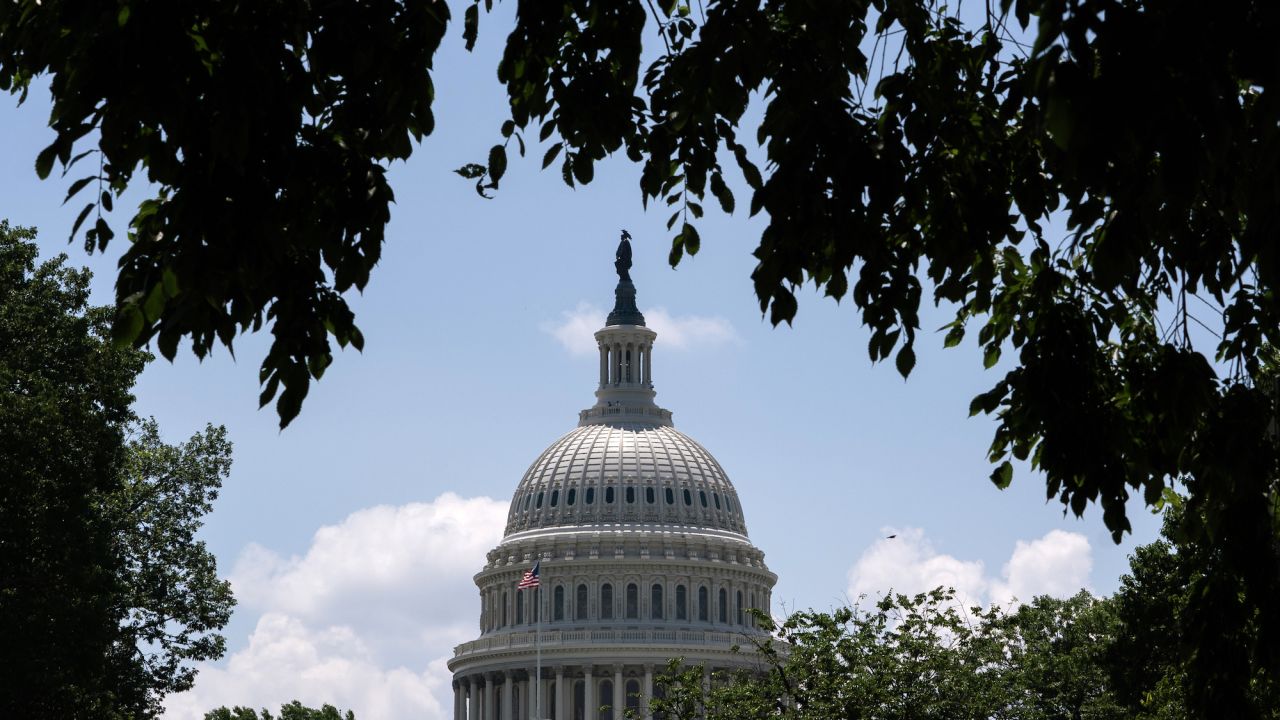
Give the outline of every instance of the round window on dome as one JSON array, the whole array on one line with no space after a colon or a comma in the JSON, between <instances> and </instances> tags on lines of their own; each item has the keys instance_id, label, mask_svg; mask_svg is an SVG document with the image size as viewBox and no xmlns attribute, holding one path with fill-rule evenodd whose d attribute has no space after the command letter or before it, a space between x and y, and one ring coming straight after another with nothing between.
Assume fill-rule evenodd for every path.
<instances>
[{"instance_id":1,"label":"round window on dome","mask_svg":"<svg viewBox=\"0 0 1280 720\"><path fill-rule=\"evenodd\" d=\"M684 504L687 506L691 506L692 504L691 492L687 488L683 490L683 494Z\"/></svg>"},{"instance_id":2,"label":"round window on dome","mask_svg":"<svg viewBox=\"0 0 1280 720\"><path fill-rule=\"evenodd\" d=\"M628 486L626 489L626 502L629 504L633 504L635 501L635 488L632 486Z\"/></svg>"},{"instance_id":3,"label":"round window on dome","mask_svg":"<svg viewBox=\"0 0 1280 720\"><path fill-rule=\"evenodd\" d=\"M614 500L615 493L613 487L608 487L605 491L605 504L613 504Z\"/></svg>"},{"instance_id":4,"label":"round window on dome","mask_svg":"<svg viewBox=\"0 0 1280 720\"><path fill-rule=\"evenodd\" d=\"M670 505L674 504L674 496L673 489L668 487L669 488L665 488L665 498L666 504Z\"/></svg>"},{"instance_id":5,"label":"round window on dome","mask_svg":"<svg viewBox=\"0 0 1280 720\"><path fill-rule=\"evenodd\" d=\"M703 508L707 508L708 504L707 497L705 491L699 490L700 503ZM572 504L572 501L569 502Z\"/></svg>"},{"instance_id":6,"label":"round window on dome","mask_svg":"<svg viewBox=\"0 0 1280 720\"><path fill-rule=\"evenodd\" d=\"M542 507L544 496L544 492L539 492L537 495L535 505L535 509L539 509Z\"/></svg>"},{"instance_id":7,"label":"round window on dome","mask_svg":"<svg viewBox=\"0 0 1280 720\"><path fill-rule=\"evenodd\" d=\"M646 502L649 504L655 504L655 492L653 487L646 487Z\"/></svg>"},{"instance_id":8,"label":"round window on dome","mask_svg":"<svg viewBox=\"0 0 1280 720\"><path fill-rule=\"evenodd\" d=\"M574 506L576 499L576 488L571 488L567 491L566 506ZM705 507L705 496L703 504Z\"/></svg>"},{"instance_id":9,"label":"round window on dome","mask_svg":"<svg viewBox=\"0 0 1280 720\"><path fill-rule=\"evenodd\" d=\"M550 501L550 507L556 507L558 503L559 494L559 490L557 489L552 491Z\"/></svg>"},{"instance_id":10,"label":"round window on dome","mask_svg":"<svg viewBox=\"0 0 1280 720\"><path fill-rule=\"evenodd\" d=\"M533 495L529 494L526 498L525 506L525 510L528 511L531 505L533 499Z\"/></svg>"},{"instance_id":11,"label":"round window on dome","mask_svg":"<svg viewBox=\"0 0 1280 720\"><path fill-rule=\"evenodd\" d=\"M717 510L721 510L721 502L718 493L713 493L713 498L715 507Z\"/></svg>"},{"instance_id":12,"label":"round window on dome","mask_svg":"<svg viewBox=\"0 0 1280 720\"><path fill-rule=\"evenodd\" d=\"M595 489L596 488L590 487L585 490L585 496L584 498L585 504L590 505L594 503Z\"/></svg>"}]
</instances>

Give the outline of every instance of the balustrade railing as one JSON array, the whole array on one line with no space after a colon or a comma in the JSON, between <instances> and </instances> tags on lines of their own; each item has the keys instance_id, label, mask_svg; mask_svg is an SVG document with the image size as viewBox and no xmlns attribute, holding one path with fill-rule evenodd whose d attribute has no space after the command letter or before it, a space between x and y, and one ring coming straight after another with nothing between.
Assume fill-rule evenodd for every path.
<instances>
[{"instance_id":1,"label":"balustrade railing","mask_svg":"<svg viewBox=\"0 0 1280 720\"><path fill-rule=\"evenodd\" d=\"M668 644L672 643L726 647L736 644L744 644L744 638L740 633L648 628L644 629L590 629L541 631L539 641L544 648L568 645L649 644ZM535 641L535 632L515 632L479 639L455 646L455 657L481 652L534 647Z\"/></svg>"}]
</instances>

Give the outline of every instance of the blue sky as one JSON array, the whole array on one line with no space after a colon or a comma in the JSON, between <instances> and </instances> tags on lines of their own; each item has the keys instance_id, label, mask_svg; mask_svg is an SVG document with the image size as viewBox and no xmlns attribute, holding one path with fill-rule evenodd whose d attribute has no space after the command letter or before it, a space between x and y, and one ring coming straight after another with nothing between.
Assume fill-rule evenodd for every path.
<instances>
[{"instance_id":1,"label":"blue sky","mask_svg":"<svg viewBox=\"0 0 1280 720\"><path fill-rule=\"evenodd\" d=\"M351 298L367 342L363 353L344 351L307 399L300 417L281 433L272 409L257 410L257 363L267 347L263 337L246 337L201 364L185 349L175 362L152 362L137 385L138 412L156 417L169 441L178 441L210 422L227 426L235 446L235 468L202 534L243 600L228 633L229 658L207 669L194 695L176 700L171 717L196 717L211 704L336 701L354 707L361 718L432 716L447 705L441 660L451 644L474 632L478 603L469 577L498 536L507 501L528 464L592 403L597 358L572 351L573 328L599 326L612 300L613 252L621 227L634 236L635 278L641 310L663 321L653 363L658 402L675 413L676 426L714 453L740 491L751 537L779 577L774 610L834 606L854 594L951 578L973 599L1001 601L1030 591L1114 590L1134 544L1154 539L1159 523L1136 503L1130 508L1136 534L1116 547L1092 507L1080 521L1045 499L1042 479L1022 469L1008 491L993 488L984 456L994 425L987 417L967 418L969 399L998 381L971 341L945 352L937 328L950 319L944 311L924 308L916 371L905 383L890 364L871 366L856 309L804 291L794 327L773 328L762 318L749 280L762 219L711 212L700 226L704 249L673 271L667 264L666 212L641 208L637 167L620 157L601 165L591 186L568 189L555 171L538 172L540 149L512 165L495 200L484 200L450 169L482 158L497 137L506 98L493 76L503 20L482 17L480 46L469 56L453 26L437 64L437 132L390 173L396 196L385 252L366 292ZM47 96L38 87L23 108L0 102L3 215L14 224L38 226L43 254L63 252L95 269L94 300L109 303L120 239L101 257L65 243L77 207L60 205L67 182L37 180L34 156L49 141ZM313 680L263 681L259 674L290 669ZM124 227L135 192L116 205L115 227Z\"/></svg>"}]
</instances>

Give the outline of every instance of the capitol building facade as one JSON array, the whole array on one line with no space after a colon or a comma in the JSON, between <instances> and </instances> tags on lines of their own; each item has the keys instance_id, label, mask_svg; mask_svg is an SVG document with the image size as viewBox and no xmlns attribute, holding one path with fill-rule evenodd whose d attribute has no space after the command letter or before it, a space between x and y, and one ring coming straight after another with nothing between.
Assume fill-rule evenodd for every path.
<instances>
[{"instance_id":1,"label":"capitol building facade","mask_svg":"<svg viewBox=\"0 0 1280 720\"><path fill-rule=\"evenodd\" d=\"M577 427L550 445L530 466L512 497L503 540L488 553L485 565L475 577L480 597L480 637L457 647L448 665L453 674L454 720L621 720L628 706L646 715L656 676L672 657L713 670L757 667L752 640L765 637L747 610L768 610L776 576L765 566L763 553L750 542L738 495L717 460L702 446L673 427L671 412L654 404L652 351L657 336L635 306L635 289L629 276L630 247L625 237L618 250L616 302L603 328L595 333L600 355L596 404L580 413ZM517 590L521 578L537 564L540 571L538 588Z\"/></svg>"}]
</instances>

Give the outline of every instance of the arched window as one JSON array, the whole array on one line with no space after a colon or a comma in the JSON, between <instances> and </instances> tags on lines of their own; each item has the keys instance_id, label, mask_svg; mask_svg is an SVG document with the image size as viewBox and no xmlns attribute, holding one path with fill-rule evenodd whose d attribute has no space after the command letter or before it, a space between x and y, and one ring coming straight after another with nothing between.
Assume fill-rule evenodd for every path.
<instances>
[{"instance_id":1,"label":"arched window","mask_svg":"<svg viewBox=\"0 0 1280 720\"><path fill-rule=\"evenodd\" d=\"M713 493L713 498L715 507L717 510L721 510L721 502L718 493Z\"/></svg>"},{"instance_id":2,"label":"arched window","mask_svg":"<svg viewBox=\"0 0 1280 720\"><path fill-rule=\"evenodd\" d=\"M584 584L579 584L576 591L575 606L575 619L580 620L586 620L588 615L588 587Z\"/></svg>"},{"instance_id":3,"label":"arched window","mask_svg":"<svg viewBox=\"0 0 1280 720\"><path fill-rule=\"evenodd\" d=\"M573 714L573 720L587 720L591 716L586 712L585 703L585 682L582 680L577 680L573 682L573 700L572 704Z\"/></svg>"},{"instance_id":4,"label":"arched window","mask_svg":"<svg viewBox=\"0 0 1280 720\"><path fill-rule=\"evenodd\" d=\"M556 507L558 503L559 494L559 490L556 489L551 492L550 505L552 507Z\"/></svg>"},{"instance_id":5,"label":"arched window","mask_svg":"<svg viewBox=\"0 0 1280 720\"><path fill-rule=\"evenodd\" d=\"M625 685L625 704L627 709L634 711L638 714L640 706L640 684L638 680L632 679L628 679Z\"/></svg>"},{"instance_id":6,"label":"arched window","mask_svg":"<svg viewBox=\"0 0 1280 720\"><path fill-rule=\"evenodd\" d=\"M708 503L706 494L704 490L699 490L700 503L703 508L708 508ZM572 504L572 500L570 500L570 504Z\"/></svg>"},{"instance_id":7,"label":"arched window","mask_svg":"<svg viewBox=\"0 0 1280 720\"><path fill-rule=\"evenodd\" d=\"M676 586L675 597L675 602L676 606L675 611L677 620L687 620L687 593L686 588L682 583Z\"/></svg>"},{"instance_id":8,"label":"arched window","mask_svg":"<svg viewBox=\"0 0 1280 720\"><path fill-rule=\"evenodd\" d=\"M588 487L585 492L585 504L590 505L594 503L595 491L595 487Z\"/></svg>"},{"instance_id":9,"label":"arched window","mask_svg":"<svg viewBox=\"0 0 1280 720\"><path fill-rule=\"evenodd\" d=\"M698 620L704 622L709 621L708 596L708 592L707 587L703 586L698 588Z\"/></svg>"},{"instance_id":10,"label":"arched window","mask_svg":"<svg viewBox=\"0 0 1280 720\"><path fill-rule=\"evenodd\" d=\"M508 593L504 590L502 594L501 624L502 628L508 625Z\"/></svg>"},{"instance_id":11,"label":"arched window","mask_svg":"<svg viewBox=\"0 0 1280 720\"><path fill-rule=\"evenodd\" d=\"M603 680L600 684L600 698L602 707L599 716L599 720L613 720L614 716L613 711L613 682L610 680Z\"/></svg>"},{"instance_id":12,"label":"arched window","mask_svg":"<svg viewBox=\"0 0 1280 720\"><path fill-rule=\"evenodd\" d=\"M719 591L718 604L718 619L720 623L728 623L728 610L727 593L725 589L721 588Z\"/></svg>"},{"instance_id":13,"label":"arched window","mask_svg":"<svg viewBox=\"0 0 1280 720\"><path fill-rule=\"evenodd\" d=\"M599 617L602 619L613 619L613 599L612 584L606 583L600 587L600 606Z\"/></svg>"},{"instance_id":14,"label":"arched window","mask_svg":"<svg viewBox=\"0 0 1280 720\"><path fill-rule=\"evenodd\" d=\"M554 588L553 611L553 621L560 621L564 619L564 599L565 601L564 586L558 585Z\"/></svg>"},{"instance_id":15,"label":"arched window","mask_svg":"<svg viewBox=\"0 0 1280 720\"><path fill-rule=\"evenodd\" d=\"M523 624L524 620L524 593L520 591L517 591L516 596L516 605L515 618L516 624Z\"/></svg>"},{"instance_id":16,"label":"arched window","mask_svg":"<svg viewBox=\"0 0 1280 720\"><path fill-rule=\"evenodd\" d=\"M612 504L614 501L614 487L608 487L605 491L605 504Z\"/></svg>"},{"instance_id":17,"label":"arched window","mask_svg":"<svg viewBox=\"0 0 1280 720\"><path fill-rule=\"evenodd\" d=\"M646 487L645 491L646 499L647 504L655 504L655 492L653 487Z\"/></svg>"},{"instance_id":18,"label":"arched window","mask_svg":"<svg viewBox=\"0 0 1280 720\"><path fill-rule=\"evenodd\" d=\"M525 510L529 510L531 503L533 499L533 495L531 494L526 497Z\"/></svg>"},{"instance_id":19,"label":"arched window","mask_svg":"<svg viewBox=\"0 0 1280 720\"><path fill-rule=\"evenodd\" d=\"M743 598L742 592L740 590L736 592L736 623L739 625L744 625Z\"/></svg>"},{"instance_id":20,"label":"arched window","mask_svg":"<svg viewBox=\"0 0 1280 720\"><path fill-rule=\"evenodd\" d=\"M535 506L535 509L541 509L543 502L544 493L540 491L537 495Z\"/></svg>"},{"instance_id":21,"label":"arched window","mask_svg":"<svg viewBox=\"0 0 1280 720\"><path fill-rule=\"evenodd\" d=\"M626 586L626 619L638 619L638 585L631 583Z\"/></svg>"},{"instance_id":22,"label":"arched window","mask_svg":"<svg viewBox=\"0 0 1280 720\"><path fill-rule=\"evenodd\" d=\"M651 587L651 619L663 619L663 589L662 585L658 583L654 583Z\"/></svg>"},{"instance_id":23,"label":"arched window","mask_svg":"<svg viewBox=\"0 0 1280 720\"><path fill-rule=\"evenodd\" d=\"M686 488L683 490L683 494L684 504L687 506L691 506L692 502L690 490Z\"/></svg>"},{"instance_id":24,"label":"arched window","mask_svg":"<svg viewBox=\"0 0 1280 720\"><path fill-rule=\"evenodd\" d=\"M567 491L567 495L566 502L567 506L574 506L576 499L576 488L571 488ZM705 507L705 501L704 504Z\"/></svg>"},{"instance_id":25,"label":"arched window","mask_svg":"<svg viewBox=\"0 0 1280 720\"><path fill-rule=\"evenodd\" d=\"M665 496L666 504L670 505L674 503L674 494L672 488L668 487L669 488L665 488Z\"/></svg>"},{"instance_id":26,"label":"arched window","mask_svg":"<svg viewBox=\"0 0 1280 720\"><path fill-rule=\"evenodd\" d=\"M625 488L626 496L626 502L629 504L633 504L635 501L635 490L634 486L629 486Z\"/></svg>"}]
</instances>

